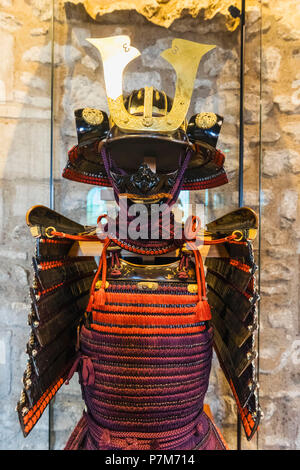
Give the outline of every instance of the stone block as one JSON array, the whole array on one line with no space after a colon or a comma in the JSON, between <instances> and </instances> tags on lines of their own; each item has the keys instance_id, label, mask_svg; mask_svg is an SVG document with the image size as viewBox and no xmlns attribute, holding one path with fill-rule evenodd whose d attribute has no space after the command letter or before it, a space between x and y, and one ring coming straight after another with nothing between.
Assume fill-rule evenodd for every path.
<instances>
[{"instance_id":1,"label":"stone block","mask_svg":"<svg viewBox=\"0 0 300 470\"><path fill-rule=\"evenodd\" d=\"M49 206L49 182L47 179L44 183L41 179L41 181L37 181L31 180L25 181L23 180L19 181L17 180L14 184L14 191L11 195L11 206L14 216L19 223L24 220L27 211L34 205L39 204Z\"/></svg>"},{"instance_id":2,"label":"stone block","mask_svg":"<svg viewBox=\"0 0 300 470\"><path fill-rule=\"evenodd\" d=\"M39 27L31 29L30 32L31 36L43 36L47 34L49 30L48 26L46 25L41 26L43 27Z\"/></svg>"},{"instance_id":3,"label":"stone block","mask_svg":"<svg viewBox=\"0 0 300 470\"><path fill-rule=\"evenodd\" d=\"M296 95L296 93L292 95L278 95L274 97L274 101L278 106L280 111L285 113L292 114L299 114L300 108L300 101L298 97L298 91Z\"/></svg>"},{"instance_id":4,"label":"stone block","mask_svg":"<svg viewBox=\"0 0 300 470\"><path fill-rule=\"evenodd\" d=\"M295 174L298 174L300 171L300 153L295 150L293 150L289 149L288 154L288 162L287 167L288 165L288 170Z\"/></svg>"},{"instance_id":5,"label":"stone block","mask_svg":"<svg viewBox=\"0 0 300 470\"><path fill-rule=\"evenodd\" d=\"M27 104L34 107L44 108L50 110L51 106L51 99L50 97L40 96L32 96L30 92L22 90L14 90L13 97L14 95L14 100L19 103L26 104Z\"/></svg>"},{"instance_id":6,"label":"stone block","mask_svg":"<svg viewBox=\"0 0 300 470\"><path fill-rule=\"evenodd\" d=\"M48 122L49 130L50 128L50 122L51 116L50 109L40 108L26 104L19 103L15 102L0 103L0 116L1 120L7 120L7 118L14 119L19 119L23 120L28 119L34 119L39 121L43 120ZM1 92L1 81L0 83L0 94Z\"/></svg>"},{"instance_id":7,"label":"stone block","mask_svg":"<svg viewBox=\"0 0 300 470\"><path fill-rule=\"evenodd\" d=\"M94 48L86 39L91 37L91 32L88 28L75 26L72 28L71 35L71 41L74 46L74 47L79 48L83 47L83 46L87 48ZM98 61L101 61L100 57Z\"/></svg>"},{"instance_id":8,"label":"stone block","mask_svg":"<svg viewBox=\"0 0 300 470\"><path fill-rule=\"evenodd\" d=\"M295 189L287 189L281 194L280 213L281 217L285 220L291 221L295 221L297 216L298 200L298 191Z\"/></svg>"},{"instance_id":9,"label":"stone block","mask_svg":"<svg viewBox=\"0 0 300 470\"><path fill-rule=\"evenodd\" d=\"M47 121L35 122L24 120L8 120L0 119L0 133L6 137L2 143L2 156L0 164L0 178L8 180L14 180L17 178L35 179L42 178L49 178L49 174L50 168L49 164L50 160L50 128Z\"/></svg>"},{"instance_id":10,"label":"stone block","mask_svg":"<svg viewBox=\"0 0 300 470\"><path fill-rule=\"evenodd\" d=\"M295 400L286 393L284 397L278 398L276 401L272 400L275 405L272 410L272 414L270 419L262 423L263 427L262 429L261 438L263 441L263 448L266 448L270 450L281 450L296 449L298 436L299 436L299 429L297 423L298 410L299 402L299 398ZM268 406L270 411L270 400Z\"/></svg>"},{"instance_id":11,"label":"stone block","mask_svg":"<svg viewBox=\"0 0 300 470\"><path fill-rule=\"evenodd\" d=\"M259 91L256 84L253 86L249 86L245 94L244 102L245 110L245 124L258 124L260 121L260 98ZM268 116L272 110L274 104L273 101L272 92L270 88L264 87L262 94L262 113L261 118L263 123L267 120Z\"/></svg>"},{"instance_id":12,"label":"stone block","mask_svg":"<svg viewBox=\"0 0 300 470\"><path fill-rule=\"evenodd\" d=\"M14 77L14 64L15 60L14 55L14 39L13 35L0 28L0 43L4 45L5 43L5 47L2 47L1 56L0 79L0 96L1 102L11 101L13 97Z\"/></svg>"},{"instance_id":13,"label":"stone block","mask_svg":"<svg viewBox=\"0 0 300 470\"><path fill-rule=\"evenodd\" d=\"M32 10L33 14L41 21L48 21L51 19L52 15L52 4L51 0L31 0Z\"/></svg>"},{"instance_id":14,"label":"stone block","mask_svg":"<svg viewBox=\"0 0 300 470\"><path fill-rule=\"evenodd\" d=\"M73 46L69 44L62 44L54 43L54 63L56 66L61 65L66 65L70 66L76 62L82 57L81 53L78 49ZM37 62L43 64L51 64L52 60L52 46L50 41L48 44L39 46L33 46L24 52L22 59L26 62Z\"/></svg>"},{"instance_id":15,"label":"stone block","mask_svg":"<svg viewBox=\"0 0 300 470\"><path fill-rule=\"evenodd\" d=\"M225 116L226 104L226 99L225 95L221 96L216 93L212 93L205 97L206 98L200 97L196 97L194 104L193 102L194 108L194 113L205 112L213 112ZM226 116L226 122L231 123L235 119L227 113ZM222 132L220 138L220 140L222 136Z\"/></svg>"},{"instance_id":16,"label":"stone block","mask_svg":"<svg viewBox=\"0 0 300 470\"><path fill-rule=\"evenodd\" d=\"M86 76L82 75L78 75L74 77L67 77L64 82L64 93L62 101L66 117L73 123L74 110L86 107L94 107L102 110L108 112L107 99L104 83L90 79Z\"/></svg>"},{"instance_id":17,"label":"stone block","mask_svg":"<svg viewBox=\"0 0 300 470\"><path fill-rule=\"evenodd\" d=\"M271 81L277 81L279 78L280 67L282 56L279 48L274 46L270 46L263 49L262 70L262 76L264 80Z\"/></svg>"},{"instance_id":18,"label":"stone block","mask_svg":"<svg viewBox=\"0 0 300 470\"><path fill-rule=\"evenodd\" d=\"M156 41L153 45L146 47L143 51L141 58L143 66L149 68L149 67L158 69L159 70L172 70L172 66L164 59L160 55L161 52L171 47L172 39L171 37L164 37L156 40Z\"/></svg>"},{"instance_id":19,"label":"stone block","mask_svg":"<svg viewBox=\"0 0 300 470\"><path fill-rule=\"evenodd\" d=\"M94 60L93 58L88 55L87 55L82 59L81 64L82 64L89 69L92 69L90 70L95 71L99 66L100 65L98 61Z\"/></svg>"},{"instance_id":20,"label":"stone block","mask_svg":"<svg viewBox=\"0 0 300 470\"><path fill-rule=\"evenodd\" d=\"M1 328L0 341L0 396L1 400L6 399L9 395L11 391L11 351L12 331L8 329Z\"/></svg>"},{"instance_id":21,"label":"stone block","mask_svg":"<svg viewBox=\"0 0 300 470\"><path fill-rule=\"evenodd\" d=\"M12 0L1 0L0 2L0 6L2 6L4 8L8 8L12 6Z\"/></svg>"},{"instance_id":22,"label":"stone block","mask_svg":"<svg viewBox=\"0 0 300 470\"><path fill-rule=\"evenodd\" d=\"M297 143L299 143L300 141L300 125L298 121L292 121L288 122L282 126L282 130L289 136Z\"/></svg>"},{"instance_id":23,"label":"stone block","mask_svg":"<svg viewBox=\"0 0 300 470\"><path fill-rule=\"evenodd\" d=\"M292 258L289 263L283 262L274 262L273 260L265 262L263 261L261 276L261 280L264 282L269 281L288 281L294 278L295 267Z\"/></svg>"},{"instance_id":24,"label":"stone block","mask_svg":"<svg viewBox=\"0 0 300 470\"><path fill-rule=\"evenodd\" d=\"M289 308L275 308L277 309L272 309L268 314L268 320L272 328L279 328L287 330L294 330L295 326L295 316L294 311Z\"/></svg>"},{"instance_id":25,"label":"stone block","mask_svg":"<svg viewBox=\"0 0 300 470\"><path fill-rule=\"evenodd\" d=\"M221 47L217 47L204 56L203 61L203 67L204 73L206 77L231 77L238 77L238 66L239 60L236 51L233 49L222 49Z\"/></svg>"},{"instance_id":26,"label":"stone block","mask_svg":"<svg viewBox=\"0 0 300 470\"><path fill-rule=\"evenodd\" d=\"M264 176L273 177L282 174L287 163L288 159L288 149L275 150L267 149L269 150L264 150L263 154L263 158L262 171Z\"/></svg>"},{"instance_id":27,"label":"stone block","mask_svg":"<svg viewBox=\"0 0 300 470\"><path fill-rule=\"evenodd\" d=\"M13 14L2 11L1 13L0 11L0 28L7 31L14 32L19 29L23 26L23 24L18 17L13 15Z\"/></svg>"},{"instance_id":28,"label":"stone block","mask_svg":"<svg viewBox=\"0 0 300 470\"><path fill-rule=\"evenodd\" d=\"M21 80L24 85L31 89L32 88L45 91L50 91L50 84L48 85L45 79L42 78L32 73L28 72L23 72L20 77Z\"/></svg>"}]
</instances>

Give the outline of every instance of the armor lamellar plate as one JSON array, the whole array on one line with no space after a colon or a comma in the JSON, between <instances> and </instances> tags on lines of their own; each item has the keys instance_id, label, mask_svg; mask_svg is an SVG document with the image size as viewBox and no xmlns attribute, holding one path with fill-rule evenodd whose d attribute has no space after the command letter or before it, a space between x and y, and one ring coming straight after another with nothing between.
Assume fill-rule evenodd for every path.
<instances>
[{"instance_id":1,"label":"armor lamellar plate","mask_svg":"<svg viewBox=\"0 0 300 470\"><path fill-rule=\"evenodd\" d=\"M84 230L82 226L43 206L36 206L27 213L27 222L35 239L35 254L32 261L33 271L33 283L30 289L31 309L28 319L31 331L27 346L28 362L23 378L24 387L17 408L23 432L25 436L29 433L40 417L50 401L64 382L75 357L77 334L77 329L86 308L89 298L89 292L97 266L93 257L84 257L76 258L67 256L74 241L66 239L51 238L51 231L46 229L54 226L71 234Z\"/></svg>"}]
</instances>

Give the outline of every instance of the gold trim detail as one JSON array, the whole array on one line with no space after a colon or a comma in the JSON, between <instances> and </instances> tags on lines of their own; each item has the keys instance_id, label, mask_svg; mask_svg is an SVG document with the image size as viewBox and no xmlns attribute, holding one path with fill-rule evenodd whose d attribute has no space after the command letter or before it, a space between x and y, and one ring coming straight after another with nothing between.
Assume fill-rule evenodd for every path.
<instances>
[{"instance_id":1,"label":"gold trim detail","mask_svg":"<svg viewBox=\"0 0 300 470\"><path fill-rule=\"evenodd\" d=\"M145 88L146 97L146 115L141 116L131 115L126 109L124 105L122 85L122 77L125 67L133 60L141 54L138 50L130 45L130 37L123 35L104 38L89 38L86 40L96 47L100 53L102 58L105 83L109 109L111 118L118 128L125 132L140 131L149 132L172 133L179 129L184 122L190 103L194 87L194 83L199 65L203 56L215 47L215 45L201 44L179 38L173 39L171 48L164 50L161 55L173 68L176 72L177 78L174 100L170 112L163 116L158 117L149 115L150 105L150 92L151 88Z\"/></svg>"},{"instance_id":2,"label":"gold trim detail","mask_svg":"<svg viewBox=\"0 0 300 470\"><path fill-rule=\"evenodd\" d=\"M199 113L196 115L195 122L198 128L207 129L208 129L214 126L217 122L217 117L215 113L209 112L201 112L203 113Z\"/></svg>"},{"instance_id":3,"label":"gold trim detail","mask_svg":"<svg viewBox=\"0 0 300 470\"><path fill-rule=\"evenodd\" d=\"M52 232L54 232L56 231L55 227L51 226L50 226L45 229L45 233L48 238L55 238L53 237L55 236L48 233L51 229Z\"/></svg>"},{"instance_id":4,"label":"gold trim detail","mask_svg":"<svg viewBox=\"0 0 300 470\"><path fill-rule=\"evenodd\" d=\"M103 122L104 118L103 114L100 110L92 108L84 108L82 112L82 116L85 121L89 124L94 125L99 125Z\"/></svg>"},{"instance_id":5,"label":"gold trim detail","mask_svg":"<svg viewBox=\"0 0 300 470\"><path fill-rule=\"evenodd\" d=\"M102 281L97 281L95 285L96 290L97 289L101 289L102 285ZM105 288L106 290L109 286L109 282L107 280L105 284Z\"/></svg>"},{"instance_id":6,"label":"gold trim detail","mask_svg":"<svg viewBox=\"0 0 300 470\"><path fill-rule=\"evenodd\" d=\"M36 238L40 237L41 233L39 227L37 226L32 226L31 228L30 226L30 231L32 236Z\"/></svg>"},{"instance_id":7,"label":"gold trim detail","mask_svg":"<svg viewBox=\"0 0 300 470\"><path fill-rule=\"evenodd\" d=\"M157 290L159 285L157 282L153 282L144 281L136 283L139 290L149 290L154 291L152 290Z\"/></svg>"},{"instance_id":8,"label":"gold trim detail","mask_svg":"<svg viewBox=\"0 0 300 470\"><path fill-rule=\"evenodd\" d=\"M234 230L236 231L233 231L232 235L236 235L240 237L239 238L235 238L234 241L240 241L244 239L244 234L243 232L239 230Z\"/></svg>"},{"instance_id":9,"label":"gold trim detail","mask_svg":"<svg viewBox=\"0 0 300 470\"><path fill-rule=\"evenodd\" d=\"M198 285L196 284L188 284L187 288L188 292L194 294L198 292Z\"/></svg>"}]
</instances>

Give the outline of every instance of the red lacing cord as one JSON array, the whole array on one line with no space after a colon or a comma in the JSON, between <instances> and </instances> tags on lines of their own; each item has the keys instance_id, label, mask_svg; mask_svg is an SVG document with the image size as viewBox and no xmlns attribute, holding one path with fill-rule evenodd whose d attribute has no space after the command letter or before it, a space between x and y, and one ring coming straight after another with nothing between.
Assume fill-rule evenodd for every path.
<instances>
[{"instance_id":1,"label":"red lacing cord","mask_svg":"<svg viewBox=\"0 0 300 470\"><path fill-rule=\"evenodd\" d=\"M202 256L197 248L193 250L195 261L195 266L198 289L198 300L196 308L196 316L199 321L206 321L211 319L211 312L210 307L207 300L206 293L205 276L203 263Z\"/></svg>"},{"instance_id":2,"label":"red lacing cord","mask_svg":"<svg viewBox=\"0 0 300 470\"><path fill-rule=\"evenodd\" d=\"M138 254L149 255L165 254L169 252L173 251L177 248L179 244L173 243L165 248L156 248L152 247L147 249L148 248L140 248L134 247L125 242L111 237L110 240L117 245L122 248L127 250ZM96 235L73 235L62 232L57 231L53 229L50 234L46 235L51 238L55 237L68 239L76 241L97 241L105 244L105 240L101 239ZM103 217L107 216L103 215L98 218L98 220Z\"/></svg>"},{"instance_id":3,"label":"red lacing cord","mask_svg":"<svg viewBox=\"0 0 300 470\"><path fill-rule=\"evenodd\" d=\"M178 247L175 243L171 245L167 248L153 249L155 248L147 249L143 249L131 247L124 242L123 241L113 238L111 240L118 245L122 247L126 245L128 251L132 251L143 254L146 253L152 254L159 253L165 253L173 250L175 246ZM65 238L70 239L76 241L99 241L103 243L105 242L96 235L73 235L62 232L60 232L53 230L51 233L51 237ZM226 237L218 239L212 240L206 240L197 236L195 240L201 241L205 245L210 245L221 244L238 238L239 237L233 234ZM187 240L188 244L191 241Z\"/></svg>"},{"instance_id":4,"label":"red lacing cord","mask_svg":"<svg viewBox=\"0 0 300 470\"><path fill-rule=\"evenodd\" d=\"M195 237L187 243L192 250L194 254L195 262L195 267L198 290L198 300L196 310L196 316L199 321L206 321L211 319L211 314L210 307L207 301L205 279L205 275L202 257L197 247L197 242L198 240L197 235L201 227L201 222L199 218L200 217L192 216L187 220L187 225L185 228L185 234L190 238Z\"/></svg>"},{"instance_id":5,"label":"red lacing cord","mask_svg":"<svg viewBox=\"0 0 300 470\"><path fill-rule=\"evenodd\" d=\"M235 239L239 237L238 236L234 234L231 235L223 238L212 240L203 240L203 244L206 245L210 245L221 244Z\"/></svg>"},{"instance_id":6,"label":"red lacing cord","mask_svg":"<svg viewBox=\"0 0 300 470\"><path fill-rule=\"evenodd\" d=\"M201 241L205 245L211 245L220 244L238 238L236 234L231 235L220 239L212 240L204 240L197 236L201 228L201 222L198 216L192 216L188 218L185 229L185 237L192 240L187 240L187 244L194 253L196 270L196 274L198 289L198 300L196 312L200 320L209 320L211 316L209 305L206 296L205 276L202 258L197 247L197 242ZM96 292L98 304L102 305L105 304L105 290L107 271L107 260L106 256L107 248L112 241L116 244L130 251L143 254L162 254L173 250L177 245L171 245L166 248L161 248L155 251L153 248L147 249L141 249L131 246L119 240L106 237L104 241L96 235L71 235L63 232L59 232L54 229L51 232L51 237L59 237L79 241L97 240L104 244L100 259L98 268L91 287L89 304L86 311L90 312L94 301L96 283L102 270L102 275L101 288ZM99 226L101 219L107 217L105 214L98 216L97 223Z\"/></svg>"},{"instance_id":7,"label":"red lacing cord","mask_svg":"<svg viewBox=\"0 0 300 470\"><path fill-rule=\"evenodd\" d=\"M233 234L223 238L212 240L205 240L205 238L200 238L199 233L201 226L201 222L198 216L190 216L187 220L184 231L185 235L182 244L185 240L187 244L193 251L193 244L213 245L225 243L238 238L237 235ZM180 246L179 240L173 242L166 247L141 247L133 246L127 242L112 237L108 235L115 244L124 249L138 254L149 255L165 254L175 250ZM57 231L53 227L48 227L51 228L51 235L46 234L51 238L55 237L68 239L76 241L99 241L104 243L104 240L95 235L73 235ZM98 227L102 218L107 218L107 215L103 214L98 217L97 222ZM164 228L161 223L159 228L162 232Z\"/></svg>"},{"instance_id":8,"label":"red lacing cord","mask_svg":"<svg viewBox=\"0 0 300 470\"><path fill-rule=\"evenodd\" d=\"M107 259L106 255L107 249L111 241L108 237L105 240L98 267L95 277L94 277L90 291L90 296L89 303L87 308L87 312L91 311L94 300L95 295L97 294L97 298L99 298L99 304L105 304L105 290L107 271ZM95 289L96 283L101 272L102 270L101 286L99 290L95 293Z\"/></svg>"},{"instance_id":9,"label":"red lacing cord","mask_svg":"<svg viewBox=\"0 0 300 470\"><path fill-rule=\"evenodd\" d=\"M200 238L199 233L201 226L201 222L198 216L190 216L187 220L184 231L185 231L185 235L187 239L187 244L193 246L194 243L196 245L200 243L206 245L210 245L221 244L237 238L237 234L233 234L223 238L212 240L205 240L205 238Z\"/></svg>"},{"instance_id":10,"label":"red lacing cord","mask_svg":"<svg viewBox=\"0 0 300 470\"><path fill-rule=\"evenodd\" d=\"M62 238L66 238L71 240L82 241L93 240L97 240L103 242L103 241L98 238L97 235L73 235L62 232L57 231L52 229L51 234L45 234L50 238L55 237Z\"/></svg>"},{"instance_id":11,"label":"red lacing cord","mask_svg":"<svg viewBox=\"0 0 300 470\"><path fill-rule=\"evenodd\" d=\"M112 238L112 241L121 248L125 249L125 250L139 254L146 255L154 255L165 254L169 252L173 251L178 248L178 245L174 243L165 248L159 248L159 249L151 247L152 248L138 248L131 245L128 245L128 243L120 241L120 240Z\"/></svg>"},{"instance_id":12,"label":"red lacing cord","mask_svg":"<svg viewBox=\"0 0 300 470\"><path fill-rule=\"evenodd\" d=\"M112 252L111 259L111 270L110 274L113 276L117 276L121 275L120 264L118 253L116 253Z\"/></svg>"}]
</instances>

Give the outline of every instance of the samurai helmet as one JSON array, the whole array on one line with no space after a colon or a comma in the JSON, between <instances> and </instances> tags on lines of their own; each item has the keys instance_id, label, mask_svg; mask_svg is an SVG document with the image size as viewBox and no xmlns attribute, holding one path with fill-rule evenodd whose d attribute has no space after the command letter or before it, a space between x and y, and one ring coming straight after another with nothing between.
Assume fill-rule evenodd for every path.
<instances>
[{"instance_id":1,"label":"samurai helmet","mask_svg":"<svg viewBox=\"0 0 300 470\"><path fill-rule=\"evenodd\" d=\"M107 38L94 38L87 40L99 50L102 58L109 113L93 108L83 108L75 111L78 144L70 150L68 163L63 174L65 178L103 186L112 186L118 194L125 194L133 199L154 200L161 195L175 199L181 189L203 189L218 186L228 182L223 166L224 156L216 147L223 120L222 116L209 112L199 113L186 120L198 68L201 58L216 46L196 43L182 39L174 39L171 47L160 54L173 66L177 75L175 94L173 100L164 92L148 86L133 91L127 96L122 95L122 73L127 64L140 55L139 51L130 45L129 36L116 36Z\"/></svg>"}]
</instances>

